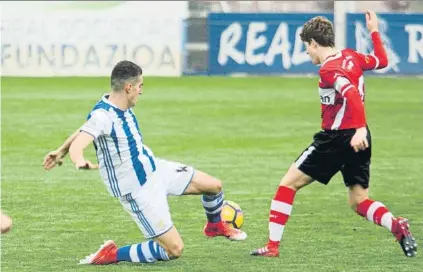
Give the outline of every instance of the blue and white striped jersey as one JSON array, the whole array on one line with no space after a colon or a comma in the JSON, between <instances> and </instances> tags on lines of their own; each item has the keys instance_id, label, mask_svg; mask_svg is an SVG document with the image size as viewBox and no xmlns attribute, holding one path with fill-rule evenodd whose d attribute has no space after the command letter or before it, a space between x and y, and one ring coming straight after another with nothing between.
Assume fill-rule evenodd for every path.
<instances>
[{"instance_id":1,"label":"blue and white striped jersey","mask_svg":"<svg viewBox=\"0 0 423 272\"><path fill-rule=\"evenodd\" d=\"M86 123L80 130L91 134L94 138L94 144L98 160L100 172L106 186L111 195L117 197L125 195L138 189L146 182L148 177L156 170L155 158L152 152L143 142L142 135L135 116L131 109L123 111L111 103L108 99L108 95L104 95L100 101L95 106L89 115Z\"/></svg>"}]
</instances>

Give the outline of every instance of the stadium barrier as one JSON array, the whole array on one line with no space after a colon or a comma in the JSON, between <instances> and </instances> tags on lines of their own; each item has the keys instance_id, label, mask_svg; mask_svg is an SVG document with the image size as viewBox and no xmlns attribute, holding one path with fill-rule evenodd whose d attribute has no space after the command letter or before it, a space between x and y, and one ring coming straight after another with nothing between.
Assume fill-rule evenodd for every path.
<instances>
[{"instance_id":1,"label":"stadium barrier","mask_svg":"<svg viewBox=\"0 0 423 272\"><path fill-rule=\"evenodd\" d=\"M51 1L19 2L7 1L2 4L1 32L2 56L1 62L2 76L19 76L38 77L61 76L109 76L111 69L119 60L126 59L134 61L143 67L146 75L163 76L180 76L182 64L183 21L187 13L187 1L165 2L166 9L163 9L164 2L121 1L102 2L84 1Z\"/></svg>"},{"instance_id":2,"label":"stadium barrier","mask_svg":"<svg viewBox=\"0 0 423 272\"><path fill-rule=\"evenodd\" d=\"M189 70L190 74L195 74L200 70L201 74L218 75L241 74L258 74L265 75L278 74L314 74L317 70L310 62L298 35L304 22L314 16L323 15L334 21L333 13L322 14L298 13L210 13L203 23L198 20L197 31L189 31L188 10L186 1L166 1L167 9L163 9L162 2L147 1L78 2L47 1L25 2L25 8L18 2L9 1L2 4L1 33L1 76L108 76L113 65L121 59L128 59L139 63L144 69L146 75L163 76L180 76L183 70ZM380 31L389 56L389 67L372 73L402 75L423 75L423 14L380 14ZM346 14L345 34L347 46L364 53L371 53L372 47L370 38L367 32L363 14ZM204 29L204 33L198 32L198 28Z\"/></svg>"},{"instance_id":3,"label":"stadium barrier","mask_svg":"<svg viewBox=\"0 0 423 272\"><path fill-rule=\"evenodd\" d=\"M298 13L294 14L232 13L210 13L207 20L209 44L208 57L208 75L250 74L266 75L277 74L312 74L317 72L316 66L312 65L299 36L303 23L314 16L322 15L333 21L333 14L322 14ZM400 75L423 74L423 14L380 14L380 32L388 54L389 67L372 73L385 74L396 74ZM346 43L348 47L353 48L363 53L372 53L372 43L366 27L364 16L360 14L347 14L346 35Z\"/></svg>"}]
</instances>

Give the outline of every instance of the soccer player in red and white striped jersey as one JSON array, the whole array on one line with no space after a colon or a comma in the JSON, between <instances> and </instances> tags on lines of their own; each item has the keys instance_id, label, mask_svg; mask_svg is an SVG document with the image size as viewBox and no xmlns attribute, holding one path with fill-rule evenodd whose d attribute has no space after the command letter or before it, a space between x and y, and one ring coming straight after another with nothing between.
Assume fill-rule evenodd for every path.
<instances>
[{"instance_id":1,"label":"soccer player in red and white striped jersey","mask_svg":"<svg viewBox=\"0 0 423 272\"><path fill-rule=\"evenodd\" d=\"M271 204L269 220L269 238L266 246L252 251L251 255L257 256L274 257L279 257L279 245L283 235L286 224L291 214L296 193L303 187L315 181L326 185L336 173L341 172L345 183L349 190L349 203L352 209L359 215L376 224L387 228L396 238L406 256L411 257L417 255L417 244L409 230L409 225L407 220L401 217L394 217L387 207L380 202L370 199L368 192L370 171L371 145L371 136L366 120L364 105L365 95L363 71L383 68L388 65L388 59L378 31L378 22L376 14L372 11L366 11L366 22L372 38L374 49L374 55L364 55L351 49L345 49L338 52L334 47L334 35L332 22L323 17L316 17L305 23L300 35L312 60L313 64L320 65L319 74L319 91L321 106L322 130L314 135L314 141L296 160L282 179Z\"/></svg>"}]
</instances>

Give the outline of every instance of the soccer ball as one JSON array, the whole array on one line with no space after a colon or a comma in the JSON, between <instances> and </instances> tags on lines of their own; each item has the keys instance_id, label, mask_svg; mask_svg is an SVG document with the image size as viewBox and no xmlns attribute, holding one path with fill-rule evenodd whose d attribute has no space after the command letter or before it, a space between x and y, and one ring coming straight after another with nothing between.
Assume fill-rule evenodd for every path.
<instances>
[{"instance_id":1,"label":"soccer ball","mask_svg":"<svg viewBox=\"0 0 423 272\"><path fill-rule=\"evenodd\" d=\"M222 209L221 214L222 221L226 222L233 226L235 228L240 229L243 224L244 220L244 216L243 212L238 204L232 201L231 201L225 200L227 201L224 201Z\"/></svg>"}]
</instances>

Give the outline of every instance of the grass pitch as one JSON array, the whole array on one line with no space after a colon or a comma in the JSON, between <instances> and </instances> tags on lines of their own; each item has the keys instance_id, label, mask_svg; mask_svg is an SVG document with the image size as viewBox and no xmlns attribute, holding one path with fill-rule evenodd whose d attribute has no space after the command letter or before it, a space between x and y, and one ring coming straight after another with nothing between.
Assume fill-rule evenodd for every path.
<instances>
[{"instance_id":1,"label":"grass pitch","mask_svg":"<svg viewBox=\"0 0 423 272\"><path fill-rule=\"evenodd\" d=\"M263 245L267 237L267 220L271 199L283 174L300 153L311 143L313 134L320 129L320 109L316 78L253 78L187 77L183 78L145 78L145 92L135 110L146 142L157 156L190 164L223 180L226 199L232 200L240 204L245 213L244 229L250 237L244 242L231 242L222 238L206 239L202 233L205 218L199 196L173 197L170 202L173 219L185 242L183 257L175 261L149 265L124 263L101 267L77 265L79 259L97 250L103 240L114 239L120 246L144 240L135 224L116 199L109 197L97 171L90 172L76 171L68 158L63 165L49 172L42 170L42 161L46 153L59 146L84 120L95 103L108 89L109 80L105 78L48 78L44 79L2 78L2 132L1 199L2 209L14 219L13 231L1 237L1 271L199 271L203 272L222 271L361 271L419 271L423 266L422 255L412 259L405 258L399 246L389 232L357 216L348 208L346 190L339 174L327 186L312 184L297 195L281 248L281 257L277 259L254 258L248 255L250 250ZM419 243L423 246L423 79L401 79L366 78L366 99L367 116L373 138L373 158L371 172L371 197L385 203L394 214L409 218L412 230ZM86 158L96 161L92 147Z\"/></svg>"}]
</instances>

